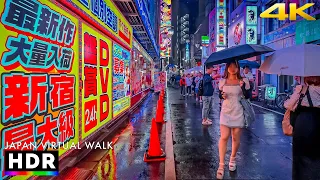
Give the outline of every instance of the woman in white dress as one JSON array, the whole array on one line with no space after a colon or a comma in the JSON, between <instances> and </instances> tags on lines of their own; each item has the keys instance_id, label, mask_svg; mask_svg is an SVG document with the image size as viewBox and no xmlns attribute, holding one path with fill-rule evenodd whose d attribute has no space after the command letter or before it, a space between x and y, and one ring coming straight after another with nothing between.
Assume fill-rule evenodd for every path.
<instances>
[{"instance_id":1,"label":"woman in white dress","mask_svg":"<svg viewBox=\"0 0 320 180\"><path fill-rule=\"evenodd\" d=\"M232 152L230 157L229 166L230 171L236 171L236 155L239 148L240 142L240 136L241 130L244 126L244 121L243 108L240 102L241 98L249 99L249 92L250 86L249 82L246 78L242 78L240 74L240 68L238 62L230 62L232 63L227 63L223 79L219 80L219 86L220 98L223 99L220 116L220 126L221 136L219 142L219 155L220 160L219 167L217 173L217 179L222 179L224 175L225 156L227 148L227 145L230 135L232 136Z\"/></svg>"}]
</instances>

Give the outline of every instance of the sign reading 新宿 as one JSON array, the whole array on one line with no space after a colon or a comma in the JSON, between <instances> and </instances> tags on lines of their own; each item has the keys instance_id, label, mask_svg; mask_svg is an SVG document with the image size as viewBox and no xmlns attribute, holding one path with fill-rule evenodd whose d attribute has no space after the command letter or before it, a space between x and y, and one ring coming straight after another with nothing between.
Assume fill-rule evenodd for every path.
<instances>
[{"instance_id":1,"label":"sign reading \u65b0\u5bbf","mask_svg":"<svg viewBox=\"0 0 320 180\"><path fill-rule=\"evenodd\" d=\"M296 44L302 44L311 42L320 39L320 20L312 21L308 21L304 20L296 23Z\"/></svg>"}]
</instances>

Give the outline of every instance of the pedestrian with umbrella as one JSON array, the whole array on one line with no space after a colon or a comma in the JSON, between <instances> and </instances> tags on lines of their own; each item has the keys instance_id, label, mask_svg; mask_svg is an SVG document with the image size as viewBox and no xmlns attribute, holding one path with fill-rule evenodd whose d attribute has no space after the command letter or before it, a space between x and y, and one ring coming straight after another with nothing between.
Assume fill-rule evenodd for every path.
<instances>
[{"instance_id":1,"label":"pedestrian with umbrella","mask_svg":"<svg viewBox=\"0 0 320 180\"><path fill-rule=\"evenodd\" d=\"M284 105L287 110L282 121L282 127L285 134L293 137L292 144L292 153L293 157L292 166L292 180L316 179L320 179L320 147L319 143L320 137L320 73L319 66L320 46L309 44L304 44L302 45L294 46L276 51L262 64L260 70L266 73L284 75L299 76L304 78L304 84L296 86L294 92Z\"/></svg>"},{"instance_id":2,"label":"pedestrian with umbrella","mask_svg":"<svg viewBox=\"0 0 320 180\"><path fill-rule=\"evenodd\" d=\"M229 163L229 171L236 171L236 155L240 145L240 139L241 129L249 126L254 119L254 112L251 105L247 99L249 98L249 93L250 85L248 79L241 77L240 72L240 66L238 60L244 59L274 51L272 49L261 45L248 45L246 44L230 48L211 54L205 63L208 66L226 63L226 66L223 79L219 80L219 97L223 99L220 116L220 130L221 134L219 142L219 167L217 171L217 179L223 179L224 173L225 156L227 151L227 144L231 135L232 137L232 150Z\"/></svg>"}]
</instances>

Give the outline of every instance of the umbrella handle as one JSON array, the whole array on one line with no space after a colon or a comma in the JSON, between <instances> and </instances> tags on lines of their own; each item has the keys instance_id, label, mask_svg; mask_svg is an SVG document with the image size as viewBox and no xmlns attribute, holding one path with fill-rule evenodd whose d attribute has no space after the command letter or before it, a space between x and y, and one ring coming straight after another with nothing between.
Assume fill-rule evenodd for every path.
<instances>
[{"instance_id":1,"label":"umbrella handle","mask_svg":"<svg viewBox=\"0 0 320 180\"><path fill-rule=\"evenodd\" d=\"M282 75L282 70L287 69L289 67L287 66L285 67L281 67L280 70L280 75Z\"/></svg>"}]
</instances>

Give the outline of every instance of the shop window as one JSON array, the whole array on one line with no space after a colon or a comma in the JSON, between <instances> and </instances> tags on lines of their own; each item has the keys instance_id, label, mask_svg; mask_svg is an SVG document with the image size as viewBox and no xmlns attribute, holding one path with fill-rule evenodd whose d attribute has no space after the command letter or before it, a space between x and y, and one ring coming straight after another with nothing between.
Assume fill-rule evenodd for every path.
<instances>
[{"instance_id":1,"label":"shop window","mask_svg":"<svg viewBox=\"0 0 320 180\"><path fill-rule=\"evenodd\" d=\"M267 33L271 32L279 28L279 21L275 19L266 19L266 23L267 21L266 26L266 33Z\"/></svg>"}]
</instances>

